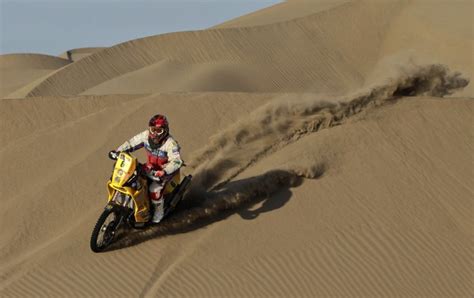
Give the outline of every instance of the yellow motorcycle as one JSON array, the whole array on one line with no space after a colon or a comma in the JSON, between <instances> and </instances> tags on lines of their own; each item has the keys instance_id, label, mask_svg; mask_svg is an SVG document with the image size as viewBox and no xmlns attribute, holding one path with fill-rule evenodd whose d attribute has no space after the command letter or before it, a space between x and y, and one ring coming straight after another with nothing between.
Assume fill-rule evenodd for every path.
<instances>
[{"instance_id":1,"label":"yellow motorcycle","mask_svg":"<svg viewBox=\"0 0 474 298\"><path fill-rule=\"evenodd\" d=\"M95 252L100 252L105 250L113 241L118 230L123 226L130 228L143 228L151 224L151 218L154 211L148 196L148 186L149 182L142 165L138 162L137 158L128 153L124 152L119 153L111 151L108 156L116 161L114 167L112 175L107 184L108 194L108 202L104 210L100 216L92 232L90 244L91 250ZM164 218L175 209L178 204L182 199L189 184L193 176L187 174L181 182L179 170L168 181L163 192L164 204Z\"/></svg>"}]
</instances>

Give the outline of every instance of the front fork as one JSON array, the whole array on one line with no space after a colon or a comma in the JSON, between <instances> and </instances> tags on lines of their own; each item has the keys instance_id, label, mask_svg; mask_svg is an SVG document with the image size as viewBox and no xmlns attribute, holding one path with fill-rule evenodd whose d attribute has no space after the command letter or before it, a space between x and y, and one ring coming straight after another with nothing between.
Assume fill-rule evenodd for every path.
<instances>
[{"instance_id":1,"label":"front fork","mask_svg":"<svg viewBox=\"0 0 474 298\"><path fill-rule=\"evenodd\" d=\"M117 205L121 206L122 207L128 207L129 204L131 199L130 195L125 194L119 191L115 190L115 191L111 200L112 201Z\"/></svg>"},{"instance_id":2,"label":"front fork","mask_svg":"<svg viewBox=\"0 0 474 298\"><path fill-rule=\"evenodd\" d=\"M119 206L120 213L119 216L119 220L116 226L117 230L123 222L125 218L129 219L129 217L132 217L134 221L134 214L133 210L134 209L129 206L131 200L130 196L119 191L115 190L113 196L107 205L106 208L113 208L113 206ZM128 211L131 209L132 211L133 212Z\"/></svg>"}]
</instances>

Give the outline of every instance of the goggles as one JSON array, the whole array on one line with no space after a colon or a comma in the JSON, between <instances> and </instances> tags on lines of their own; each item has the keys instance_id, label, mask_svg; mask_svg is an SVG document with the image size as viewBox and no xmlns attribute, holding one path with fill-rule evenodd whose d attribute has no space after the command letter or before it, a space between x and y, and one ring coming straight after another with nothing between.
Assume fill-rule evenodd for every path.
<instances>
[{"instance_id":1,"label":"goggles","mask_svg":"<svg viewBox=\"0 0 474 298\"><path fill-rule=\"evenodd\" d=\"M158 136L162 135L165 131L165 129L161 127L149 127L149 132L153 135Z\"/></svg>"}]
</instances>

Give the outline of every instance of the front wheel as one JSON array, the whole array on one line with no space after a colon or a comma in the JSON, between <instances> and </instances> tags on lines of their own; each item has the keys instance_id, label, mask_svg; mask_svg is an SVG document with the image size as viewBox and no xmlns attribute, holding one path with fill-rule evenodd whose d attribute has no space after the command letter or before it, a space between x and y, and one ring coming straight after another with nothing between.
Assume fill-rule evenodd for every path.
<instances>
[{"instance_id":1,"label":"front wheel","mask_svg":"<svg viewBox=\"0 0 474 298\"><path fill-rule=\"evenodd\" d=\"M100 216L93 230L91 237L90 246L92 251L96 252L100 252L106 249L112 242L115 236L118 226L120 222L120 211L116 206L108 205Z\"/></svg>"}]
</instances>

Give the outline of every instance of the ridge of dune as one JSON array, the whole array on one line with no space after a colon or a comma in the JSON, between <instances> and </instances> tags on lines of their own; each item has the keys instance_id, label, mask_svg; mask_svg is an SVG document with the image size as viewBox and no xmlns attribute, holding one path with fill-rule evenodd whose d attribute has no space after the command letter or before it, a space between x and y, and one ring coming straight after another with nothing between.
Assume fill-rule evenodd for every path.
<instances>
[{"instance_id":1,"label":"ridge of dune","mask_svg":"<svg viewBox=\"0 0 474 298\"><path fill-rule=\"evenodd\" d=\"M61 58L69 60L74 62L79 60L92 54L105 48L106 47L85 47L83 48L77 48L69 50L59 55Z\"/></svg>"},{"instance_id":2,"label":"ridge of dune","mask_svg":"<svg viewBox=\"0 0 474 298\"><path fill-rule=\"evenodd\" d=\"M57 69L71 63L65 59L58 57L42 54L5 54L0 56L0 68L14 68L18 69L25 68L30 68L53 69Z\"/></svg>"},{"instance_id":3,"label":"ridge of dune","mask_svg":"<svg viewBox=\"0 0 474 298\"><path fill-rule=\"evenodd\" d=\"M383 39L383 33L387 28L391 18L400 7L398 2L369 3L365 2L350 2L339 6L328 13L321 12L301 19L265 26L245 28L230 28L167 34L135 40L114 46L82 59L58 72L53 74L37 85L17 93L12 96L70 95L82 93L95 86L106 81L165 59L177 60L189 65L194 64L223 61L233 63L245 63L254 65L267 73L264 82L272 82L272 85L260 84L258 92L271 92L282 91L286 92L318 90L320 92L346 92L361 85L366 75L375 64L378 51ZM327 32L334 30L333 22L339 23L337 34Z\"/></svg>"},{"instance_id":4,"label":"ridge of dune","mask_svg":"<svg viewBox=\"0 0 474 298\"><path fill-rule=\"evenodd\" d=\"M114 93L125 94L134 94L142 92L150 93L163 92L172 92L178 90L186 90L186 92L208 92L225 91L234 92L237 90L240 92L254 92L259 91L259 87L262 83L275 89L279 87L272 81L266 81L266 72L255 66L242 63L222 62L201 63L188 65L180 62L165 59L150 65L114 78L91 88L81 94L89 95L108 94L112 89Z\"/></svg>"},{"instance_id":5,"label":"ridge of dune","mask_svg":"<svg viewBox=\"0 0 474 298\"><path fill-rule=\"evenodd\" d=\"M245 27L266 25L276 23L288 21L293 19L300 18L336 7L349 1L350 0L317 0L315 1L286 1L273 5L273 6L232 19L211 28L215 28Z\"/></svg>"},{"instance_id":6,"label":"ridge of dune","mask_svg":"<svg viewBox=\"0 0 474 298\"><path fill-rule=\"evenodd\" d=\"M18 95L28 91L29 90L30 90L39 84L40 84L46 79L59 70L60 69L55 69L57 70L49 70L43 74L40 75L22 84L11 92L5 93L7 94L3 96L3 98L16 99L27 98L23 96Z\"/></svg>"},{"instance_id":7,"label":"ridge of dune","mask_svg":"<svg viewBox=\"0 0 474 298\"><path fill-rule=\"evenodd\" d=\"M60 68L70 63L69 61L57 57L40 54L7 54L3 55L0 55L0 98L4 97L16 90L17 90L30 83L51 73L55 70Z\"/></svg>"}]
</instances>

